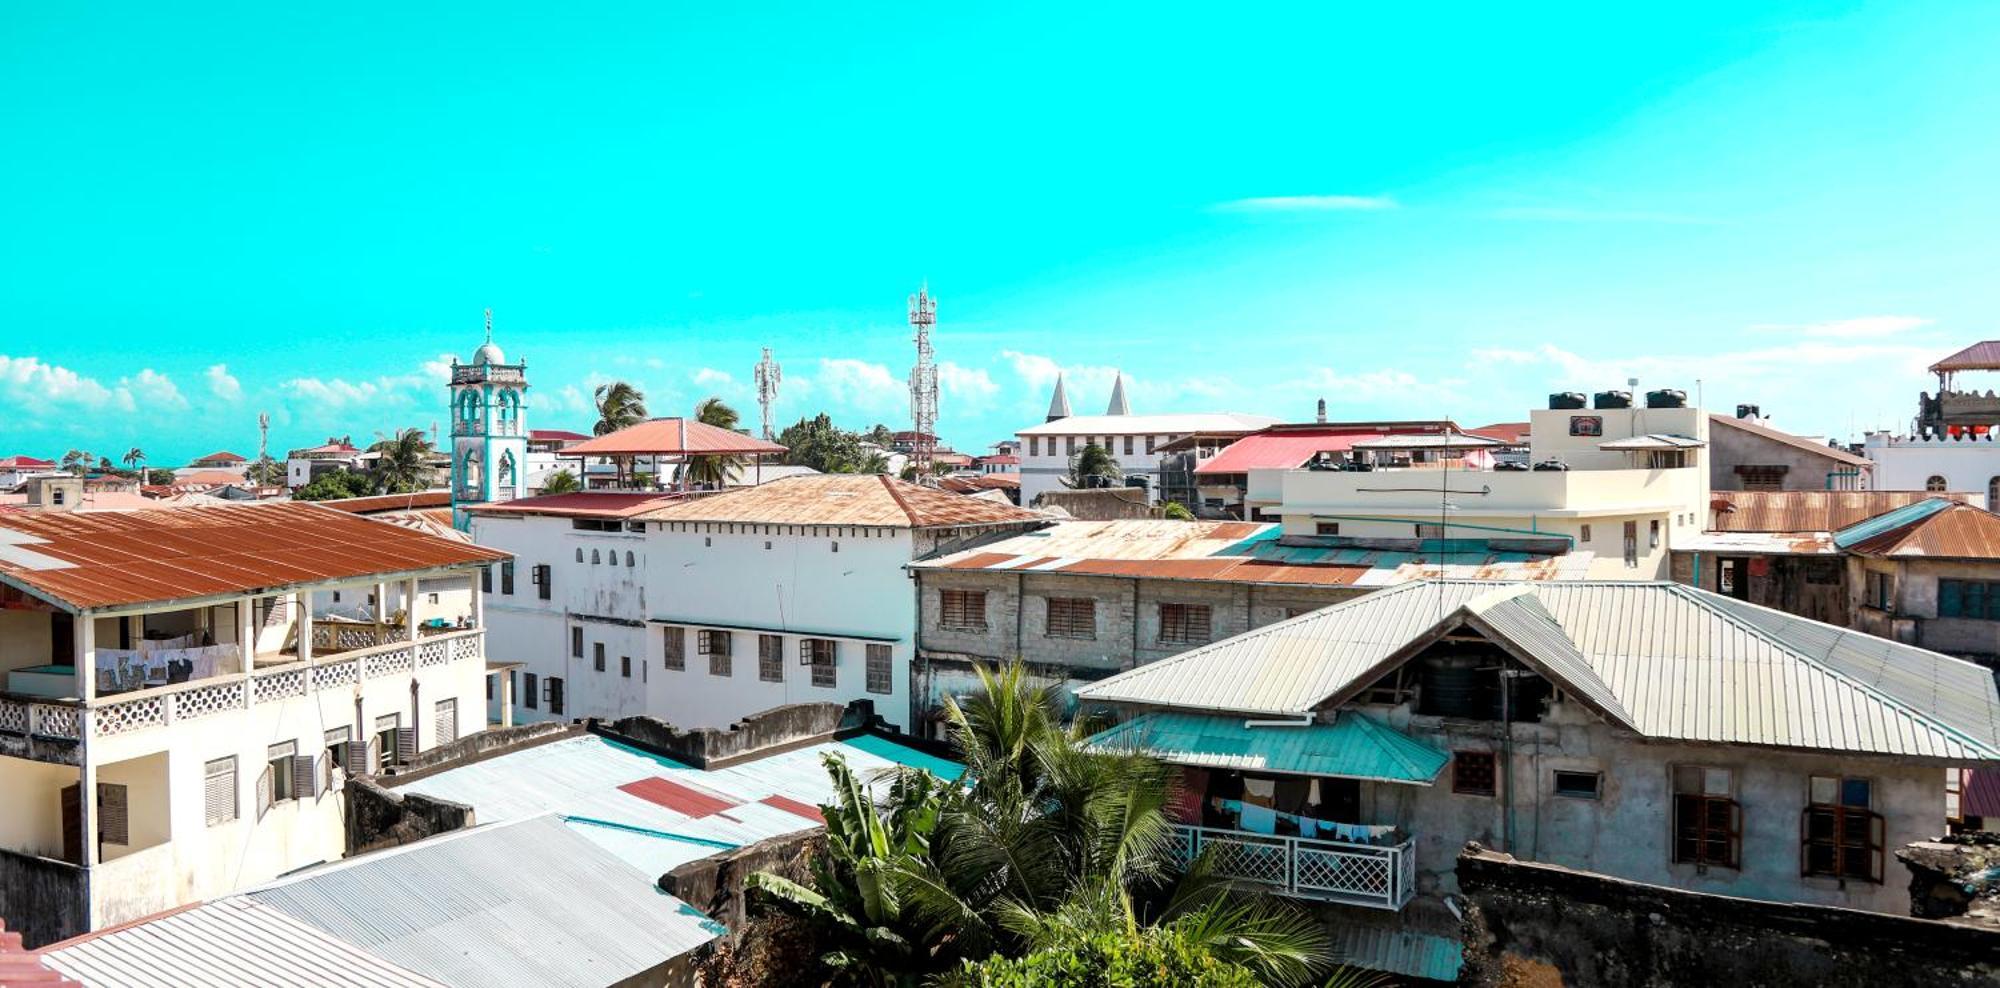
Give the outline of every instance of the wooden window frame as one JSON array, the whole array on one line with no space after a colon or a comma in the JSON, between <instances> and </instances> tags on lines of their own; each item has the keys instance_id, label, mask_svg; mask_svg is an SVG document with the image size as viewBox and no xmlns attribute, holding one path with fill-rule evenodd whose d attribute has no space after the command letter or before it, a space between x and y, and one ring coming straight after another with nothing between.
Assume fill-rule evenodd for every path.
<instances>
[{"instance_id":1,"label":"wooden window frame","mask_svg":"<svg viewBox=\"0 0 2000 988\"><path fill-rule=\"evenodd\" d=\"M1693 864L1699 869L1715 867L1737 870L1741 868L1742 807L1735 797L1736 770L1704 765L1677 765L1670 768L1672 785L1670 859L1674 864ZM1704 780L1702 792L1684 792L1679 788L1682 769L1701 771ZM1706 792L1706 775L1712 771L1729 772L1729 793Z\"/></svg>"},{"instance_id":2,"label":"wooden window frame","mask_svg":"<svg viewBox=\"0 0 2000 988\"><path fill-rule=\"evenodd\" d=\"M832 639L801 637L800 642L801 664L811 667L811 685L817 688L837 688L838 641Z\"/></svg>"},{"instance_id":3,"label":"wooden window frame","mask_svg":"<svg viewBox=\"0 0 2000 988\"><path fill-rule=\"evenodd\" d=\"M1558 769L1552 771L1551 782L1551 792L1558 797L1578 799L1598 800L1602 798L1603 772L1580 770ZM1574 779L1587 778L1592 781L1588 791L1575 786L1564 788L1563 781L1565 775Z\"/></svg>"},{"instance_id":4,"label":"wooden window frame","mask_svg":"<svg viewBox=\"0 0 2000 988\"><path fill-rule=\"evenodd\" d=\"M939 591L939 627L945 630L972 633L986 633L989 629L986 614L986 591L946 588Z\"/></svg>"},{"instance_id":5,"label":"wooden window frame","mask_svg":"<svg viewBox=\"0 0 2000 988\"><path fill-rule=\"evenodd\" d=\"M733 636L729 631L718 629L700 629L697 634L698 653L707 656L710 676L729 677L733 675L732 645Z\"/></svg>"},{"instance_id":6,"label":"wooden window frame","mask_svg":"<svg viewBox=\"0 0 2000 988\"><path fill-rule=\"evenodd\" d=\"M1872 810L1872 797L1875 786L1873 779L1851 776L1810 776L1808 780L1808 802L1800 817L1800 877L1834 878L1844 884L1851 879L1880 885L1884 882L1886 857L1886 823L1882 815ZM1811 785L1820 778L1833 782L1835 803L1813 800ZM1869 796L1868 804L1851 804L1844 801L1848 783L1866 784ZM1819 864L1814 861L1816 850L1825 853L1827 863ZM1816 824L1824 824L1817 834Z\"/></svg>"},{"instance_id":7,"label":"wooden window frame","mask_svg":"<svg viewBox=\"0 0 2000 988\"><path fill-rule=\"evenodd\" d=\"M1159 644L1182 645L1202 644L1213 640L1213 610L1211 605L1179 602L1160 602L1157 614L1159 624L1157 638Z\"/></svg>"},{"instance_id":8,"label":"wooden window frame","mask_svg":"<svg viewBox=\"0 0 2000 988\"><path fill-rule=\"evenodd\" d=\"M759 682L780 683L784 682L783 639L781 635L762 634L758 635L758 662Z\"/></svg>"},{"instance_id":9,"label":"wooden window frame","mask_svg":"<svg viewBox=\"0 0 2000 988\"><path fill-rule=\"evenodd\" d=\"M686 662L686 628L677 626L663 628L663 668L670 671L684 671Z\"/></svg>"},{"instance_id":10,"label":"wooden window frame","mask_svg":"<svg viewBox=\"0 0 2000 988\"><path fill-rule=\"evenodd\" d=\"M1044 636L1048 638L1075 640L1095 640L1097 636L1095 613L1096 599L1088 597L1046 597L1045 602Z\"/></svg>"},{"instance_id":11,"label":"wooden window frame","mask_svg":"<svg viewBox=\"0 0 2000 988\"><path fill-rule=\"evenodd\" d=\"M894 666L892 647L886 644L869 643L865 644L865 676L864 685L865 691L871 694L886 695L893 693Z\"/></svg>"},{"instance_id":12,"label":"wooden window frame","mask_svg":"<svg viewBox=\"0 0 2000 988\"><path fill-rule=\"evenodd\" d=\"M1452 752L1452 792L1457 795L1465 795L1492 798L1498 795L1498 760L1495 752L1480 750L1460 750Z\"/></svg>"}]
</instances>

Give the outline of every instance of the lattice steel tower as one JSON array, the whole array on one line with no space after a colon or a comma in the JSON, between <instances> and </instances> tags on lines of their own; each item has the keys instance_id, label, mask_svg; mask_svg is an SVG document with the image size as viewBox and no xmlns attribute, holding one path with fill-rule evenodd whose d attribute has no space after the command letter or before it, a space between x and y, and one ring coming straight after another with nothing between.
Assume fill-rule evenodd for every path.
<instances>
[{"instance_id":1,"label":"lattice steel tower","mask_svg":"<svg viewBox=\"0 0 2000 988\"><path fill-rule=\"evenodd\" d=\"M930 334L935 321L936 300L928 295L927 284L908 300L909 320L915 332L917 360L910 373L909 382L914 433L911 460L920 481L931 476L936 438L935 433L938 410L938 380Z\"/></svg>"},{"instance_id":2,"label":"lattice steel tower","mask_svg":"<svg viewBox=\"0 0 2000 988\"><path fill-rule=\"evenodd\" d=\"M780 365L772 358L770 347L763 347L762 358L753 371L757 392L757 399L761 408L762 438L767 441L774 440L772 412L777 398L782 377Z\"/></svg>"}]
</instances>

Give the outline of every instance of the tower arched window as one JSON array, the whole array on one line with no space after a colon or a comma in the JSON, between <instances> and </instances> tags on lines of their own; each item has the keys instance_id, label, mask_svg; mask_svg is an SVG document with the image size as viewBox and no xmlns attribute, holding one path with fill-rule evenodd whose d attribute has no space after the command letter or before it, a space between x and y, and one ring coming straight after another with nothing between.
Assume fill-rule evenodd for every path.
<instances>
[{"instance_id":1,"label":"tower arched window","mask_svg":"<svg viewBox=\"0 0 2000 988\"><path fill-rule=\"evenodd\" d=\"M591 564L601 564L601 555L599 550L593 549L591 552Z\"/></svg>"},{"instance_id":2,"label":"tower arched window","mask_svg":"<svg viewBox=\"0 0 2000 988\"><path fill-rule=\"evenodd\" d=\"M461 420L469 423L477 420L479 416L479 396L475 390L468 389L460 392L457 402L458 416Z\"/></svg>"},{"instance_id":3,"label":"tower arched window","mask_svg":"<svg viewBox=\"0 0 2000 988\"><path fill-rule=\"evenodd\" d=\"M1937 475L1932 475L1927 480L1925 484L1925 490L1928 492L1944 492L1947 488L1947 481L1943 476Z\"/></svg>"},{"instance_id":4,"label":"tower arched window","mask_svg":"<svg viewBox=\"0 0 2000 988\"><path fill-rule=\"evenodd\" d=\"M477 450L468 451L462 463L460 474L460 486L468 496L475 496L480 488L481 457Z\"/></svg>"},{"instance_id":5,"label":"tower arched window","mask_svg":"<svg viewBox=\"0 0 2000 988\"><path fill-rule=\"evenodd\" d=\"M500 461L498 482L501 487L511 488L515 484L516 468L514 458L511 451L504 452Z\"/></svg>"},{"instance_id":6,"label":"tower arched window","mask_svg":"<svg viewBox=\"0 0 2000 988\"><path fill-rule=\"evenodd\" d=\"M575 560L578 564L584 562L583 548L579 547L575 551Z\"/></svg>"},{"instance_id":7,"label":"tower arched window","mask_svg":"<svg viewBox=\"0 0 2000 988\"><path fill-rule=\"evenodd\" d=\"M634 558L635 560L634 554L630 551L625 552L625 565L628 569L635 565Z\"/></svg>"}]
</instances>

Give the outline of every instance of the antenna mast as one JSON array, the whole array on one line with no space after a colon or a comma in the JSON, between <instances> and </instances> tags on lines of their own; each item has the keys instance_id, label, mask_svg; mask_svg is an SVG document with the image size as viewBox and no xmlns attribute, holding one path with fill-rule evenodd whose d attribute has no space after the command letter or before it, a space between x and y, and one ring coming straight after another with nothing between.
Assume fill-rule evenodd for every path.
<instances>
[{"instance_id":1,"label":"antenna mast","mask_svg":"<svg viewBox=\"0 0 2000 988\"><path fill-rule=\"evenodd\" d=\"M757 399L761 408L762 438L768 442L774 439L772 411L779 392L779 386L782 378L781 367L773 358L769 347L763 347L762 358L754 368L754 379L757 391Z\"/></svg>"},{"instance_id":2,"label":"antenna mast","mask_svg":"<svg viewBox=\"0 0 2000 988\"><path fill-rule=\"evenodd\" d=\"M258 418L260 434L259 451L259 463L268 460L268 434L269 418L268 413L260 412Z\"/></svg>"},{"instance_id":3,"label":"antenna mast","mask_svg":"<svg viewBox=\"0 0 2000 988\"><path fill-rule=\"evenodd\" d=\"M936 300L929 295L926 284L919 292L909 298L909 321L915 332L917 360L910 373L909 379L913 425L915 433L911 461L919 479L928 478L932 473L938 398L938 381L930 335L935 322Z\"/></svg>"}]
</instances>

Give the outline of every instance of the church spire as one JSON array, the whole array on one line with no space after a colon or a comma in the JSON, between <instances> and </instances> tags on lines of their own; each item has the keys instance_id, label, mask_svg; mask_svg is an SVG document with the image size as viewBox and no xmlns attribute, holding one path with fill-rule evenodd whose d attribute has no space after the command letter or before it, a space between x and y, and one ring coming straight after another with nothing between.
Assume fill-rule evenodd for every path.
<instances>
[{"instance_id":1,"label":"church spire","mask_svg":"<svg viewBox=\"0 0 2000 988\"><path fill-rule=\"evenodd\" d=\"M1116 376L1106 414L1114 416L1123 415L1129 415L1130 411L1123 383L1122 372Z\"/></svg>"},{"instance_id":2,"label":"church spire","mask_svg":"<svg viewBox=\"0 0 2000 988\"><path fill-rule=\"evenodd\" d=\"M1064 386L1063 375L1059 372L1052 399L1050 404L1046 421L1050 422L1069 417L1071 413Z\"/></svg>"}]
</instances>

